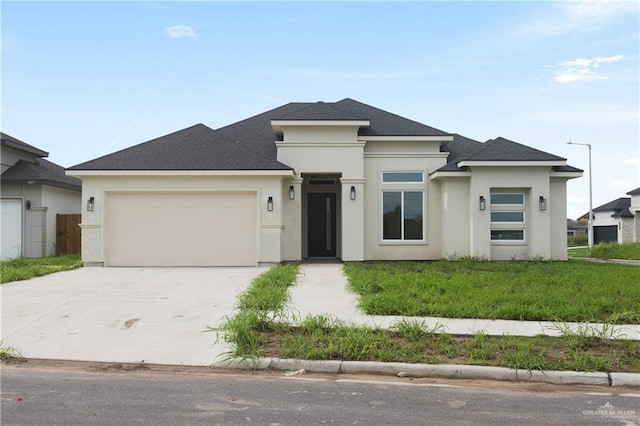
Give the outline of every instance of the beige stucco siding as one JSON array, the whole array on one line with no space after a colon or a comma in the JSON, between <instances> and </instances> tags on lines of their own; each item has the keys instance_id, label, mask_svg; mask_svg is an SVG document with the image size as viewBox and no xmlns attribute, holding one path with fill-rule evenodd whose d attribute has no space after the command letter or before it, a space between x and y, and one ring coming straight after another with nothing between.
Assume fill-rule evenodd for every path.
<instances>
[{"instance_id":1,"label":"beige stucco siding","mask_svg":"<svg viewBox=\"0 0 640 426\"><path fill-rule=\"evenodd\" d=\"M441 185L441 228L442 256L446 258L450 257L469 256L470 242L469 238L470 232L470 220L469 177L461 177L459 178L453 178L443 181Z\"/></svg>"},{"instance_id":2,"label":"beige stucco siding","mask_svg":"<svg viewBox=\"0 0 640 426\"><path fill-rule=\"evenodd\" d=\"M441 258L441 234L440 230L441 214L440 182L429 181L429 173L445 164L445 155L439 152L439 142L367 142L365 152L364 225L364 260L423 260ZM423 203L424 241L400 241L396 242L382 241L382 195L384 190L420 190L424 192ZM386 171L390 172L419 171L424 173L424 183L382 184L381 173ZM399 152L394 150L397 143L403 148Z\"/></svg>"},{"instance_id":3,"label":"beige stucco siding","mask_svg":"<svg viewBox=\"0 0 640 426\"><path fill-rule=\"evenodd\" d=\"M179 194L194 193L222 194L227 193L251 193L254 201L254 223L251 227L254 236L256 255L253 264L264 262L269 263L283 261L281 243L284 226L283 219L283 190L282 175L255 176L200 174L195 172L191 174L143 175L109 175L105 176L81 175L83 182L83 200L94 197L94 211L89 212L83 207L82 230L82 258L86 265L104 265L107 261L108 230L106 229L109 197L120 193L136 193L141 194L162 192ZM274 207L273 211L267 211L267 200L272 196ZM139 208L143 214L150 211L143 206ZM239 240L246 234L244 227L242 233L237 235Z\"/></svg>"},{"instance_id":4,"label":"beige stucco siding","mask_svg":"<svg viewBox=\"0 0 640 426\"><path fill-rule=\"evenodd\" d=\"M552 178L550 182L550 197L548 203L547 210L551 216L551 230L550 234L551 242L551 260L567 260L567 230L566 223L567 213L566 178Z\"/></svg>"}]
</instances>

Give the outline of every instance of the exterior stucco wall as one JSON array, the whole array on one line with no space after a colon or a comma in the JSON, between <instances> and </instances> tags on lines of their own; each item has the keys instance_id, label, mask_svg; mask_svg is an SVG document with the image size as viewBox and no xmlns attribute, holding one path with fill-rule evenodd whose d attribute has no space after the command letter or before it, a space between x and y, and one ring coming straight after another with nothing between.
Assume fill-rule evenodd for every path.
<instances>
[{"instance_id":1,"label":"exterior stucco wall","mask_svg":"<svg viewBox=\"0 0 640 426\"><path fill-rule=\"evenodd\" d=\"M470 243L470 254L474 256L485 257L491 260L501 260L524 259L538 257L548 259L552 257L551 242L551 216L550 209L543 211L539 210L538 203L538 197L543 196L550 201L550 172L549 167L476 167L471 169L470 194L470 218L471 222ZM491 190L516 190L525 194L525 242L491 242L490 199ZM479 196L484 196L487 201L487 209L483 211L478 208ZM562 218L563 230L566 225L566 218Z\"/></svg>"},{"instance_id":2,"label":"exterior stucco wall","mask_svg":"<svg viewBox=\"0 0 640 426\"><path fill-rule=\"evenodd\" d=\"M441 183L441 227L442 257L462 257L470 255L470 212L471 206L469 192L470 186L470 182L469 178L462 178L452 178L445 180Z\"/></svg>"},{"instance_id":3,"label":"exterior stucco wall","mask_svg":"<svg viewBox=\"0 0 640 426\"><path fill-rule=\"evenodd\" d=\"M551 216L551 230L550 234L551 242L551 260L567 260L567 240L566 236L567 230L566 225L567 207L566 184L567 180L563 178L552 178L550 184L550 196L547 205L547 210Z\"/></svg>"},{"instance_id":4,"label":"exterior stucco wall","mask_svg":"<svg viewBox=\"0 0 640 426\"><path fill-rule=\"evenodd\" d=\"M235 175L219 176L194 175L132 176L92 176L80 175L83 182L82 201L94 196L94 211L89 212L82 208L82 259L86 265L103 265L105 261L104 257L105 241L105 199L109 192L185 191L222 192L232 191L253 192L257 195L257 220L258 262L275 263L282 261L283 207L283 195L282 176L239 176ZM274 210L267 212L267 198L273 196Z\"/></svg>"},{"instance_id":5,"label":"exterior stucco wall","mask_svg":"<svg viewBox=\"0 0 640 426\"><path fill-rule=\"evenodd\" d=\"M429 180L428 174L444 165L446 158L439 151L440 142L377 142L367 142L365 149L365 161L364 214L364 260L415 260L438 259L441 255L441 208L440 183ZM390 242L382 240L382 189L424 190L423 220L425 225L425 240L418 242ZM382 171L424 171L424 183L390 184L383 184L381 178ZM404 146L401 152L395 151L396 144Z\"/></svg>"},{"instance_id":6,"label":"exterior stucco wall","mask_svg":"<svg viewBox=\"0 0 640 426\"><path fill-rule=\"evenodd\" d=\"M346 261L364 261L363 247L364 231L363 224L365 195L363 190L364 178L364 142L357 140L357 126L284 126L283 131L283 142L276 142L278 149L278 160L294 168L298 176L314 174L334 174L340 177L341 191L337 192L337 202L340 215L337 219L338 235L337 256ZM298 191L297 183L285 182L282 189L286 199L288 195L288 186L293 183L300 200L285 200L287 214L285 230L286 247L284 255L286 260L298 260L304 253L304 237L302 233L302 219L304 207L302 191ZM349 200L350 186L355 186L358 195L355 200Z\"/></svg>"},{"instance_id":7,"label":"exterior stucco wall","mask_svg":"<svg viewBox=\"0 0 640 426\"><path fill-rule=\"evenodd\" d=\"M627 243L631 243L635 242L634 237L635 239L635 218L622 218L621 223L621 228L619 232L620 243L626 244Z\"/></svg>"}]
</instances>

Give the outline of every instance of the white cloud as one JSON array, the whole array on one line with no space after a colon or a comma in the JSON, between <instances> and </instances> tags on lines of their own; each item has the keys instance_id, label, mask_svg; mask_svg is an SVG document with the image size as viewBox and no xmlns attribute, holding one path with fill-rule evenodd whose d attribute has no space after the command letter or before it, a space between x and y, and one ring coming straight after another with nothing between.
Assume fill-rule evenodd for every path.
<instances>
[{"instance_id":1,"label":"white cloud","mask_svg":"<svg viewBox=\"0 0 640 426\"><path fill-rule=\"evenodd\" d=\"M553 80L560 83L565 83L569 82L594 80L608 78L600 73L597 73L595 69L599 68L603 64L608 64L617 62L623 59L623 55L614 55L616 56L600 57L596 57L591 59L577 58L576 60L560 62Z\"/></svg>"},{"instance_id":2,"label":"white cloud","mask_svg":"<svg viewBox=\"0 0 640 426\"><path fill-rule=\"evenodd\" d=\"M617 18L627 16L638 15L639 9L638 4L634 1L583 1L581 2L567 2L549 3L552 7L524 22L519 23L513 32L519 36L550 37L562 36L572 32L581 31L596 31Z\"/></svg>"},{"instance_id":3,"label":"white cloud","mask_svg":"<svg viewBox=\"0 0 640 426\"><path fill-rule=\"evenodd\" d=\"M640 158L636 157L634 158L629 158L624 161L625 164L636 165L640 164Z\"/></svg>"},{"instance_id":4,"label":"white cloud","mask_svg":"<svg viewBox=\"0 0 640 426\"><path fill-rule=\"evenodd\" d=\"M165 33L168 37L173 38L197 38L197 33L189 26L181 25L178 25L165 28Z\"/></svg>"}]
</instances>

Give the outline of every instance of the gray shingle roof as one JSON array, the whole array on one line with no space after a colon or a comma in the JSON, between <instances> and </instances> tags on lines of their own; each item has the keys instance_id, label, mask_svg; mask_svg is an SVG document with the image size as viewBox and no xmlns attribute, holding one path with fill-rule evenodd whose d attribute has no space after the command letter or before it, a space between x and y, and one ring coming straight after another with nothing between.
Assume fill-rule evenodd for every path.
<instances>
[{"instance_id":1,"label":"gray shingle roof","mask_svg":"<svg viewBox=\"0 0 640 426\"><path fill-rule=\"evenodd\" d=\"M250 150L238 142L228 139L218 132L202 124L198 124L193 126L114 153L72 167L68 170L287 170L291 168L277 161Z\"/></svg>"},{"instance_id":2,"label":"gray shingle roof","mask_svg":"<svg viewBox=\"0 0 640 426\"><path fill-rule=\"evenodd\" d=\"M439 169L439 171L463 171L468 168L461 168L456 165L459 159L483 146L482 142L457 134L453 134L453 140L441 146L441 152L448 152L449 154L447 164Z\"/></svg>"},{"instance_id":3,"label":"gray shingle roof","mask_svg":"<svg viewBox=\"0 0 640 426\"><path fill-rule=\"evenodd\" d=\"M336 107L334 103L317 102L304 107L279 117L274 117L275 120L341 120L365 120L367 119Z\"/></svg>"},{"instance_id":4,"label":"gray shingle roof","mask_svg":"<svg viewBox=\"0 0 640 426\"><path fill-rule=\"evenodd\" d=\"M561 157L538 150L525 145L520 144L502 137L486 141L480 148L463 157L458 161L566 161L566 159Z\"/></svg>"},{"instance_id":5,"label":"gray shingle roof","mask_svg":"<svg viewBox=\"0 0 640 426\"><path fill-rule=\"evenodd\" d=\"M613 218L634 218L635 216L635 214L631 212L629 208L625 208L617 212L612 215Z\"/></svg>"},{"instance_id":6,"label":"gray shingle roof","mask_svg":"<svg viewBox=\"0 0 640 426\"><path fill-rule=\"evenodd\" d=\"M49 153L38 148L13 137L5 133L0 133L1 144L7 146L27 152L32 154L38 157L48 157Z\"/></svg>"},{"instance_id":7,"label":"gray shingle roof","mask_svg":"<svg viewBox=\"0 0 640 426\"><path fill-rule=\"evenodd\" d=\"M598 212L613 211L617 212L623 209L630 207L631 203L631 199L626 197L622 197L597 207L593 209L594 212Z\"/></svg>"},{"instance_id":8,"label":"gray shingle roof","mask_svg":"<svg viewBox=\"0 0 640 426\"><path fill-rule=\"evenodd\" d=\"M552 169L555 172L577 172L582 173L583 171L584 170L569 165L565 165L563 166L553 166Z\"/></svg>"},{"instance_id":9,"label":"gray shingle roof","mask_svg":"<svg viewBox=\"0 0 640 426\"><path fill-rule=\"evenodd\" d=\"M637 188L631 191L627 192L627 195L640 195L640 187L638 188Z\"/></svg>"},{"instance_id":10,"label":"gray shingle roof","mask_svg":"<svg viewBox=\"0 0 640 426\"><path fill-rule=\"evenodd\" d=\"M453 140L442 147L442 151L449 152L449 163L439 170L462 171L455 163L462 159L477 161L542 161L551 160L556 161L565 159L499 137L484 143L456 134L451 134L345 97L340 102L290 103L215 130L201 124L196 125L108 155L71 167L70 170L290 170L290 167L277 161L277 149L275 143L281 136L274 132L271 120L369 120L370 125L359 129L359 136L453 136ZM573 171L579 170L563 165Z\"/></svg>"},{"instance_id":11,"label":"gray shingle roof","mask_svg":"<svg viewBox=\"0 0 640 426\"><path fill-rule=\"evenodd\" d=\"M400 116L348 98L335 103L337 107L357 116L370 120L371 123L369 127L360 129L359 135L364 136L451 136L446 132Z\"/></svg>"},{"instance_id":12,"label":"gray shingle roof","mask_svg":"<svg viewBox=\"0 0 640 426\"><path fill-rule=\"evenodd\" d=\"M20 160L2 174L2 182L21 183L23 184L29 182L37 184L43 184L79 191L81 190L81 180L70 176L66 176L64 168L56 164L44 159L39 159L34 163L24 160Z\"/></svg>"}]
</instances>

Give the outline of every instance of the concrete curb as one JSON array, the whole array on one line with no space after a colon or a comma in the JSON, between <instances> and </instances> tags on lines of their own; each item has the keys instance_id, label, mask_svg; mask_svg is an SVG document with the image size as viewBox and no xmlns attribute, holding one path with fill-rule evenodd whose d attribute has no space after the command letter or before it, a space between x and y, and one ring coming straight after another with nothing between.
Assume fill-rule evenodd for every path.
<instances>
[{"instance_id":1,"label":"concrete curb","mask_svg":"<svg viewBox=\"0 0 640 426\"><path fill-rule=\"evenodd\" d=\"M270 358L261 358L256 360L240 359L233 359L214 363L212 367L284 371L297 371L302 370L313 373L346 374L375 374L419 378L436 378L503 381L531 382L561 385L583 385L640 387L640 373L617 373L562 371L546 371L515 369L500 367L442 364L415 364L391 362L355 361L322 361Z\"/></svg>"},{"instance_id":2,"label":"concrete curb","mask_svg":"<svg viewBox=\"0 0 640 426\"><path fill-rule=\"evenodd\" d=\"M443 364L416 364L391 362L321 360L311 360L268 358L238 358L219 360L209 365L181 365L142 363L108 362L30 358L21 358L5 363L18 365L30 362L41 365L60 367L87 368L95 370L149 371L172 372L203 372L215 370L223 370L227 371L238 370L250 371L255 370L292 372L300 374L304 372L330 374L367 374L419 378L432 378L544 383L559 385L590 385L612 387L626 387L640 389L640 373L602 372L594 372L518 370L501 367Z\"/></svg>"}]
</instances>

